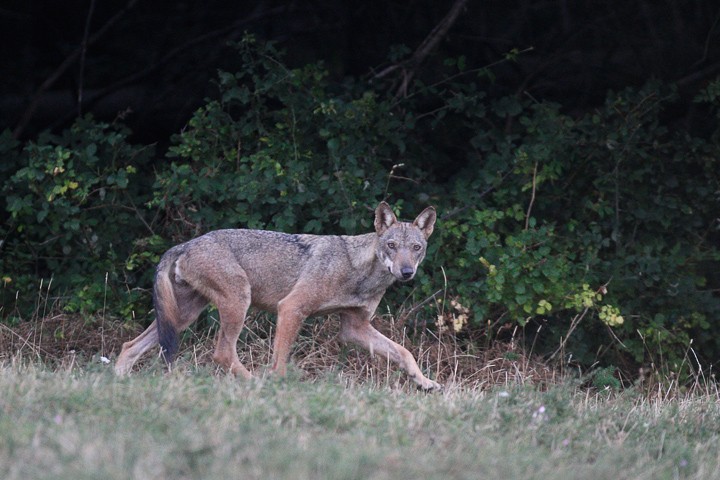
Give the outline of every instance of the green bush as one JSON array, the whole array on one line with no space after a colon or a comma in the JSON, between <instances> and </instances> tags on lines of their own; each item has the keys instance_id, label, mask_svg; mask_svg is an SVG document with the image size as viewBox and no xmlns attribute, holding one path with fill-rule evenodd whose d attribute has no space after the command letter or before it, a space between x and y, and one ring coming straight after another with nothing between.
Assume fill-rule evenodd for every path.
<instances>
[{"instance_id":1,"label":"green bush","mask_svg":"<svg viewBox=\"0 0 720 480\"><path fill-rule=\"evenodd\" d=\"M313 233L360 233L372 230L372 210L379 200L388 199L405 218L432 202L441 215L411 301L424 300L443 287L446 303L430 304L416 323L471 336L493 337L507 325L524 327L540 353L561 350L580 363L634 366L661 362L675 372L684 366L690 344L699 358L712 363L720 358L720 340L711 334L713 321L720 317L718 266L720 262L718 128L708 128L703 138L677 126L665 111L678 100L674 88L657 82L608 94L605 105L585 114L568 115L561 105L514 97L495 98L486 94L487 71L468 71L462 61L446 61L445 79L426 84L418 76L404 97L394 97L392 79L333 81L321 63L290 69L277 49L248 35L236 46L243 65L238 72L218 72L218 99L208 99L173 140L164 158L155 158L152 148L129 144L127 128L82 118L59 136L45 134L21 147L7 133L0 137L0 151L9 161L0 169L7 221L2 229L3 316L27 313L40 278L51 279L64 307L89 314L105 307L126 317L149 311L152 268L166 247L216 228L250 227ZM720 81L700 92L697 100L716 109ZM389 292L395 305L408 290ZM15 305L18 290L30 299Z\"/></svg>"},{"instance_id":2,"label":"green bush","mask_svg":"<svg viewBox=\"0 0 720 480\"><path fill-rule=\"evenodd\" d=\"M720 343L709 331L711 320L720 314L717 292L718 238L717 210L720 175L715 165L718 144L663 125L663 108L675 101L674 89L651 82L642 88L610 93L604 109L575 118L562 114L558 105L526 103L513 105L511 100L488 105L485 130L478 121L470 125L467 133L479 132L472 140L485 162L469 162L452 185L453 208L460 212L439 229L451 248L443 247L441 261L449 278L461 281L453 289L462 296L462 305L473 305L476 320L506 318L522 323L532 319L547 325L545 341L555 345L571 329L567 322L584 303L573 299L588 298L585 285L594 296L591 313L570 340L567 351L588 364L600 353L610 362L629 358L639 364L664 361L666 365L681 365L691 342L700 356L711 362L718 358Z\"/></svg>"},{"instance_id":3,"label":"green bush","mask_svg":"<svg viewBox=\"0 0 720 480\"><path fill-rule=\"evenodd\" d=\"M237 46L244 66L238 73L219 72L220 99L210 101L195 113L184 132L176 136L167 156L173 160L158 174L153 203L164 211L172 238L181 239L218 227L268 228L309 233L332 232L355 233L368 230L372 224L371 209L384 194L383 190L394 160L403 154L406 131L385 102L379 100L374 92L350 85L338 94L332 93L336 86L329 83L322 64L313 64L297 69L289 69L280 62L279 54L271 44L259 44L249 35Z\"/></svg>"},{"instance_id":4,"label":"green bush","mask_svg":"<svg viewBox=\"0 0 720 480\"><path fill-rule=\"evenodd\" d=\"M19 168L7 178L2 187L8 219L8 231L3 245L4 255L0 268L5 278L5 305L9 305L7 290L23 292L18 298L19 314L34 304L34 294L41 279L48 285L55 284L59 294L64 296L61 302L68 310L93 313L103 306L103 297L120 298L126 301L137 296L131 292L138 286L138 279L125 268L125 260L133 250L136 240L148 230L144 204L149 198L150 184L137 173L146 169L153 153L152 147L131 145L127 141L129 131L124 127L97 122L87 116L78 120L60 136L45 134L25 145L21 152L17 152Z\"/></svg>"}]
</instances>

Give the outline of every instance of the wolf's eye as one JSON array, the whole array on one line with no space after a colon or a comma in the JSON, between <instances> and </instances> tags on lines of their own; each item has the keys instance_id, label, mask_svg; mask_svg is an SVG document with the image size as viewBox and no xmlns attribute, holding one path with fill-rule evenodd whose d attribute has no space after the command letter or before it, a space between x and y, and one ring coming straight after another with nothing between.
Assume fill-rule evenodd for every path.
<instances>
[{"instance_id":1,"label":"wolf's eye","mask_svg":"<svg viewBox=\"0 0 720 480\"><path fill-rule=\"evenodd\" d=\"M416 244L412 246L415 251L420 251L422 247L420 246L422 245Z\"/></svg>"},{"instance_id":2,"label":"wolf's eye","mask_svg":"<svg viewBox=\"0 0 720 480\"><path fill-rule=\"evenodd\" d=\"M391 241L387 243L388 248L389 248L394 250L396 247L396 243Z\"/></svg>"}]
</instances>

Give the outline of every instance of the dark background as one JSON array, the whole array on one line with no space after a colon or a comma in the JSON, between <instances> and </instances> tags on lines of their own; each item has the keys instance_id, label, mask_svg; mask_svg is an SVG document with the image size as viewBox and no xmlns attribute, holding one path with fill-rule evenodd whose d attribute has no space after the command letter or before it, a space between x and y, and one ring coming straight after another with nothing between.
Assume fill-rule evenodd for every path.
<instances>
[{"instance_id":1,"label":"dark background","mask_svg":"<svg viewBox=\"0 0 720 480\"><path fill-rule=\"evenodd\" d=\"M44 129L61 129L80 113L91 112L101 119L112 119L121 114L139 142L166 142L170 134L179 131L204 98L217 92L213 82L218 69L232 70L237 57L227 45L249 31L264 39L273 40L288 51L287 61L293 66L322 59L334 77L371 76L389 65L388 54L402 44L410 55L449 11L454 2L427 0L341 2L332 0L300 1L222 1L216 0L156 1L65 0L61 1L11 0L0 6L2 75L0 79L0 129L11 128L17 138L28 139ZM573 0L469 1L445 36L417 71L426 80L431 80L438 64L447 58L465 55L468 69L492 65L513 49L523 51L514 62L505 62L491 70L495 77L490 94L516 93L561 103L568 113L585 112L601 104L608 90L640 85L652 77L677 83L682 99L669 114L690 128L703 130L705 115L694 110L692 96L720 72L720 3L713 1L609 1Z\"/></svg>"}]
</instances>

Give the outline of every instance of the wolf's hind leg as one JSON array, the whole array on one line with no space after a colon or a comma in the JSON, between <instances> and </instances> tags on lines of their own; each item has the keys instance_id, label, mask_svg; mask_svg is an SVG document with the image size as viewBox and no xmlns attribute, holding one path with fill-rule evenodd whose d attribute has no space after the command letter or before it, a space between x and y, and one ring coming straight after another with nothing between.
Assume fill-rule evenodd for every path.
<instances>
[{"instance_id":1,"label":"wolf's hind leg","mask_svg":"<svg viewBox=\"0 0 720 480\"><path fill-rule=\"evenodd\" d=\"M130 372L133 366L142 355L151 348L160 343L160 331L158 327L158 321L156 318L144 332L134 339L123 344L122 350L116 362L114 370L116 374L120 376L125 375ZM195 321L208 302L198 294L188 289L185 292L181 287L178 292L182 294L176 297L178 301L178 306L177 310L181 312L176 327L174 326L172 334L175 335L182 331ZM174 327L178 329L176 333Z\"/></svg>"},{"instance_id":2,"label":"wolf's hind leg","mask_svg":"<svg viewBox=\"0 0 720 480\"><path fill-rule=\"evenodd\" d=\"M442 385L425 377L416 362L413 356L408 350L384 336L370 324L370 315L366 312L353 312L344 312L341 316L341 330L339 334L339 340L344 343L353 343L362 347L373 353L378 353L400 366L421 389L428 390L442 390Z\"/></svg>"},{"instance_id":3,"label":"wolf's hind leg","mask_svg":"<svg viewBox=\"0 0 720 480\"><path fill-rule=\"evenodd\" d=\"M240 362L237 352L237 341L244 325L246 315L250 305L251 297L250 289L247 279L235 283L214 302L218 309L220 317L220 329L217 336L216 347L213 360L225 369L235 375L248 379L252 378L251 372Z\"/></svg>"},{"instance_id":4,"label":"wolf's hind leg","mask_svg":"<svg viewBox=\"0 0 720 480\"><path fill-rule=\"evenodd\" d=\"M240 376L246 379L252 378L252 374L240 361L237 352L237 341L244 325L245 316L248 308L239 301L237 305L218 306L221 326L217 336L216 348L212 359L219 365L236 376Z\"/></svg>"},{"instance_id":5,"label":"wolf's hind leg","mask_svg":"<svg viewBox=\"0 0 720 480\"><path fill-rule=\"evenodd\" d=\"M116 375L121 376L125 375L131 371L132 367L136 362L140 356L148 350L158 344L158 331L156 321L153 321L149 327L144 332L134 339L123 344L122 350L116 362L114 369Z\"/></svg>"}]
</instances>

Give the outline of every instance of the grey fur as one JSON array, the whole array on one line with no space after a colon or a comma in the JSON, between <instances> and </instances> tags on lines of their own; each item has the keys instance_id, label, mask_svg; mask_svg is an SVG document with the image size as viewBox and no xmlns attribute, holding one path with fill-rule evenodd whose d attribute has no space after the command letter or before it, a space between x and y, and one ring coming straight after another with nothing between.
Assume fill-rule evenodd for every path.
<instances>
[{"instance_id":1,"label":"grey fur","mask_svg":"<svg viewBox=\"0 0 720 480\"><path fill-rule=\"evenodd\" d=\"M217 230L174 247L164 254L157 268L154 295L157 319L142 335L124 345L115 367L116 374L127 374L141 354L159 342L167 361L171 362L177 350L179 333L192 323L207 304L212 303L218 307L221 323L214 359L222 366L235 374L250 378L250 372L238 361L236 344L248 307L253 306L279 315L273 355L273 370L284 375L289 350L305 317L339 312L341 321L340 340L359 344L396 362L424 389L439 388L439 384L424 377L409 351L385 337L371 326L370 319L386 290L395 280L406 281L412 279L425 255L428 237L432 234L436 218L435 210L429 206L412 223L398 221L388 204L381 202L375 213L375 232L356 236L309 235L245 229Z\"/></svg>"}]
</instances>

